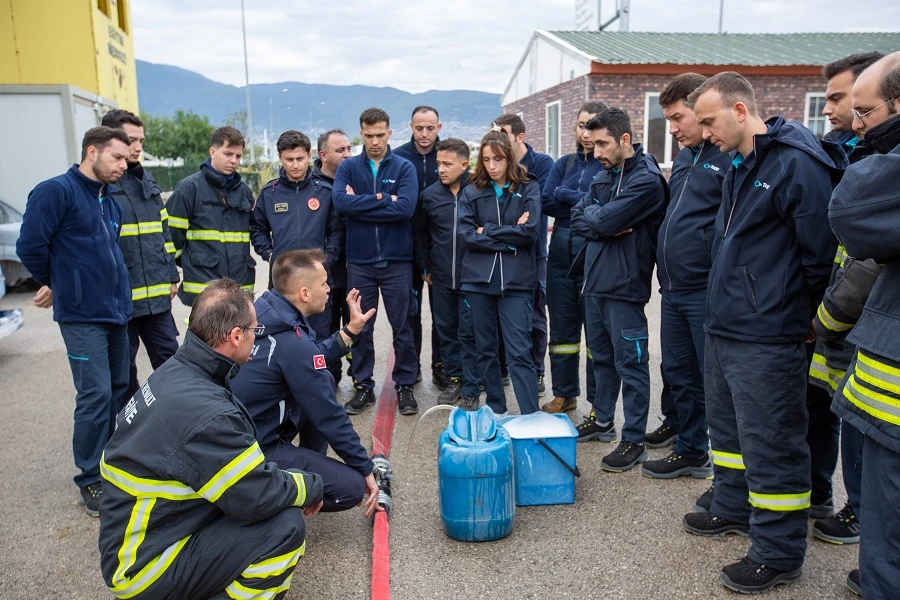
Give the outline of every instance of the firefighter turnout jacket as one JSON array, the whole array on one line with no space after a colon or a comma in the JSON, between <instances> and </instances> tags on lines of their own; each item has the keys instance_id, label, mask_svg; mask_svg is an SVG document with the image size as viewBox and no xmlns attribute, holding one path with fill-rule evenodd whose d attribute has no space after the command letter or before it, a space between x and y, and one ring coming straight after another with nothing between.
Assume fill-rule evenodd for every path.
<instances>
[{"instance_id":1,"label":"firefighter turnout jacket","mask_svg":"<svg viewBox=\"0 0 900 600\"><path fill-rule=\"evenodd\" d=\"M273 463L267 463L255 437L256 433L249 414L231 391L229 380L237 373L238 364L215 351L188 330L177 354L154 372L117 417L117 427L101 459L101 472L104 482L99 539L102 574L109 589L119 598L136 598L163 575L193 535L222 516L242 524L263 521L288 508L313 506L322 499L323 485L320 476L296 470L281 470Z\"/></svg>"},{"instance_id":2,"label":"firefighter turnout jacket","mask_svg":"<svg viewBox=\"0 0 900 600\"><path fill-rule=\"evenodd\" d=\"M245 289L252 292L255 280L255 260L250 253L250 216L253 204L252 192L237 172L228 178L214 170L208 159L201 164L200 171L180 181L167 203L168 223L177 255L183 270L183 279L178 296L188 307L211 280L226 277L235 280Z\"/></svg>"}]
</instances>

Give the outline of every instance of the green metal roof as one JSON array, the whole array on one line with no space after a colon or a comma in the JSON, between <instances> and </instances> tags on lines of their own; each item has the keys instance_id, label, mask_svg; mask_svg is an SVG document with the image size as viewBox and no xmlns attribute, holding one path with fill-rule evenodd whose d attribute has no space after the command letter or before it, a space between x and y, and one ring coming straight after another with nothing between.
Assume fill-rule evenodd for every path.
<instances>
[{"instance_id":1,"label":"green metal roof","mask_svg":"<svg viewBox=\"0 0 900 600\"><path fill-rule=\"evenodd\" d=\"M605 64L671 64L691 65L695 64L765 66L821 65L858 52L878 51L886 54L900 49L900 32L755 34L726 33L722 34L703 33L574 31L551 31L547 33L573 46L591 57L594 62Z\"/></svg>"}]
</instances>

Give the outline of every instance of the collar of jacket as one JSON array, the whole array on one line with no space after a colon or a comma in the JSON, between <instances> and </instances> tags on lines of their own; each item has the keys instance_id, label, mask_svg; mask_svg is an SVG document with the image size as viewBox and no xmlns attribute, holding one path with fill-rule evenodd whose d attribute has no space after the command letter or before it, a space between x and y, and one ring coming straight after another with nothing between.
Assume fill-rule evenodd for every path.
<instances>
[{"instance_id":1,"label":"collar of jacket","mask_svg":"<svg viewBox=\"0 0 900 600\"><path fill-rule=\"evenodd\" d=\"M634 155L624 161L622 171L630 172L634 169L635 165L643 161L644 155L642 144L633 144Z\"/></svg>"},{"instance_id":2,"label":"collar of jacket","mask_svg":"<svg viewBox=\"0 0 900 600\"><path fill-rule=\"evenodd\" d=\"M96 181L84 175L79 169L77 164L73 164L73 166L69 168L69 173L79 184L82 187L97 198L99 198L103 189L105 184L99 181Z\"/></svg>"},{"instance_id":3,"label":"collar of jacket","mask_svg":"<svg viewBox=\"0 0 900 600\"><path fill-rule=\"evenodd\" d=\"M526 142L525 144L527 152L519 162L522 165L529 169L534 166L535 162L535 157L534 159L535 152L532 146Z\"/></svg>"},{"instance_id":4,"label":"collar of jacket","mask_svg":"<svg viewBox=\"0 0 900 600\"><path fill-rule=\"evenodd\" d=\"M303 180L296 182L290 180L287 176L283 167L279 171L279 176L278 181L283 184L292 189L301 189L308 185L314 176L313 169L308 169L306 175Z\"/></svg>"},{"instance_id":5,"label":"collar of jacket","mask_svg":"<svg viewBox=\"0 0 900 600\"><path fill-rule=\"evenodd\" d=\"M393 153L389 144L386 149L385 153L379 164L379 167L387 161L389 161ZM362 151L360 155L361 159L368 169L368 161L370 160L366 152L365 146L363 146Z\"/></svg>"},{"instance_id":6,"label":"collar of jacket","mask_svg":"<svg viewBox=\"0 0 900 600\"><path fill-rule=\"evenodd\" d=\"M305 334L309 335L311 328L304 314L277 290L273 289L263 293L262 297L266 297L269 304L290 329L302 328Z\"/></svg>"},{"instance_id":7,"label":"collar of jacket","mask_svg":"<svg viewBox=\"0 0 900 600\"><path fill-rule=\"evenodd\" d=\"M579 160L585 163L596 161L596 158L594 158L593 150L587 152L582 146L579 141L576 145L576 155Z\"/></svg>"},{"instance_id":8,"label":"collar of jacket","mask_svg":"<svg viewBox=\"0 0 900 600\"><path fill-rule=\"evenodd\" d=\"M241 175L235 170L230 186L228 183L228 177L220 173L211 166L211 161L208 157L201 165L201 170L209 183L214 187L229 191L239 188L241 183Z\"/></svg>"},{"instance_id":9,"label":"collar of jacket","mask_svg":"<svg viewBox=\"0 0 900 600\"><path fill-rule=\"evenodd\" d=\"M793 147L806 153L831 169L844 169L849 165L845 152L838 144L826 140L818 141L804 125L791 121L786 121L782 116L776 116L765 121L768 131L764 134L757 134L755 138L753 160L749 161L745 157L745 165L749 168L778 144L782 144Z\"/></svg>"},{"instance_id":10,"label":"collar of jacket","mask_svg":"<svg viewBox=\"0 0 900 600\"><path fill-rule=\"evenodd\" d=\"M189 330L185 334L183 345L177 350L177 355L200 371L213 381L230 390L229 380L238 374L239 365L231 359L217 352Z\"/></svg>"},{"instance_id":11,"label":"collar of jacket","mask_svg":"<svg viewBox=\"0 0 900 600\"><path fill-rule=\"evenodd\" d=\"M900 144L900 114L895 116L881 123L867 132L864 139L880 154L886 154L890 152Z\"/></svg>"},{"instance_id":12,"label":"collar of jacket","mask_svg":"<svg viewBox=\"0 0 900 600\"><path fill-rule=\"evenodd\" d=\"M461 195L464 189L468 186L469 182L469 171L467 170L461 174L460 179L460 186L459 190L458 195ZM451 190L449 186L445 185L439 180L438 183L445 189L448 194L453 195Z\"/></svg>"},{"instance_id":13,"label":"collar of jacket","mask_svg":"<svg viewBox=\"0 0 900 600\"><path fill-rule=\"evenodd\" d=\"M330 177L323 173L322 168L322 163L320 158L316 158L313 163L313 168L315 175L319 177L328 183L333 184L335 178Z\"/></svg>"},{"instance_id":14,"label":"collar of jacket","mask_svg":"<svg viewBox=\"0 0 900 600\"><path fill-rule=\"evenodd\" d=\"M416 144L414 134L411 134L410 142L410 148L417 154L421 156L436 156L437 151L437 147L441 140L439 136L436 138L435 142L431 148L428 153L424 154L420 153Z\"/></svg>"}]
</instances>

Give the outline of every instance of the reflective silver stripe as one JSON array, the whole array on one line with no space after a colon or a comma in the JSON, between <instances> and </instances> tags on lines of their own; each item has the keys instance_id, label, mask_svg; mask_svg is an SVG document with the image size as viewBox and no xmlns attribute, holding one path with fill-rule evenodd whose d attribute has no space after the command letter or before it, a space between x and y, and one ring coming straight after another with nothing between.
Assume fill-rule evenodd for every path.
<instances>
[{"instance_id":1,"label":"reflective silver stripe","mask_svg":"<svg viewBox=\"0 0 900 600\"><path fill-rule=\"evenodd\" d=\"M190 487L177 481L154 480L135 476L115 467L108 465L105 460L101 460L100 469L102 477L126 493L137 498L162 498L172 500L181 500L200 499L200 495Z\"/></svg>"},{"instance_id":2,"label":"reflective silver stripe","mask_svg":"<svg viewBox=\"0 0 900 600\"><path fill-rule=\"evenodd\" d=\"M580 350L580 343L576 344L552 344L548 346L549 353L559 355L566 355L579 354Z\"/></svg>"},{"instance_id":3,"label":"reflective silver stripe","mask_svg":"<svg viewBox=\"0 0 900 600\"><path fill-rule=\"evenodd\" d=\"M215 502L233 485L238 482L241 478L258 465L264 462L264 457L257 442L252 445L226 465L203 486L199 491L202 496L211 502Z\"/></svg>"},{"instance_id":4,"label":"reflective silver stripe","mask_svg":"<svg viewBox=\"0 0 900 600\"><path fill-rule=\"evenodd\" d=\"M757 493L749 491L749 503L754 507L777 511L791 511L802 510L810 507L811 491L795 494L767 494Z\"/></svg>"},{"instance_id":5,"label":"reflective silver stripe","mask_svg":"<svg viewBox=\"0 0 900 600\"><path fill-rule=\"evenodd\" d=\"M721 467L741 470L745 470L742 454L725 452L715 450L711 450L713 461L714 464Z\"/></svg>"},{"instance_id":6,"label":"reflective silver stripe","mask_svg":"<svg viewBox=\"0 0 900 600\"><path fill-rule=\"evenodd\" d=\"M187 240L210 241L218 241L222 243L242 243L251 241L249 232L208 230L199 230L189 229L186 234Z\"/></svg>"},{"instance_id":7,"label":"reflective silver stripe","mask_svg":"<svg viewBox=\"0 0 900 600\"><path fill-rule=\"evenodd\" d=\"M169 216L168 221L169 227L172 227L185 230L189 229L190 224L189 220L184 218L173 216Z\"/></svg>"},{"instance_id":8,"label":"reflective silver stripe","mask_svg":"<svg viewBox=\"0 0 900 600\"><path fill-rule=\"evenodd\" d=\"M882 387L889 392L900 394L900 370L892 367L874 358L869 356L860 350L857 356L856 371L869 377L863 379L878 387Z\"/></svg>"},{"instance_id":9,"label":"reflective silver stripe","mask_svg":"<svg viewBox=\"0 0 900 600\"><path fill-rule=\"evenodd\" d=\"M827 310L824 304L820 304L817 311L817 316L820 322L828 329L839 332L848 330L852 328L853 324L844 323L833 318Z\"/></svg>"},{"instance_id":10,"label":"reflective silver stripe","mask_svg":"<svg viewBox=\"0 0 900 600\"><path fill-rule=\"evenodd\" d=\"M159 578L169 567L191 536L188 536L170 546L150 562L133 578L124 585L118 585L108 589L117 597L124 600L135 596L143 592Z\"/></svg>"},{"instance_id":11,"label":"reflective silver stripe","mask_svg":"<svg viewBox=\"0 0 900 600\"><path fill-rule=\"evenodd\" d=\"M305 551L306 542L304 541L300 548L294 551L262 561L258 563L249 565L240 575L244 578L261 578L274 577L282 574L287 570L295 566Z\"/></svg>"},{"instance_id":12,"label":"reflective silver stripe","mask_svg":"<svg viewBox=\"0 0 900 600\"><path fill-rule=\"evenodd\" d=\"M279 587L262 590L257 590L243 585L237 581L232 582L225 591L229 597L238 600L269 600L273 599L279 594L289 589L291 585L293 572Z\"/></svg>"},{"instance_id":13,"label":"reflective silver stripe","mask_svg":"<svg viewBox=\"0 0 900 600\"><path fill-rule=\"evenodd\" d=\"M843 389L843 396L857 407L876 418L894 425L900 425L900 407L897 400L886 395L867 389L856 381L857 373L853 373L848 380Z\"/></svg>"}]
</instances>

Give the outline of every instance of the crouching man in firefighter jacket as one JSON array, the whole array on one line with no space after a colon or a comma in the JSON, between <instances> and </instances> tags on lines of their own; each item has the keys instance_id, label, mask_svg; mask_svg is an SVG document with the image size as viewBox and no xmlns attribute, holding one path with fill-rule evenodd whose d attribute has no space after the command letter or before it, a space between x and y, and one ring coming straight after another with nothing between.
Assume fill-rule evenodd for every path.
<instances>
[{"instance_id":1,"label":"crouching man in firefighter jacket","mask_svg":"<svg viewBox=\"0 0 900 600\"><path fill-rule=\"evenodd\" d=\"M99 538L102 574L108 587L118 598L161 599L193 599L214 596L283 598L291 584L294 567L305 550L304 514L315 514L322 506L323 485L320 476L296 470L283 470L264 460L250 416L231 390L229 381L251 354L257 322L251 295L230 279L212 280L194 302L186 339L175 355L155 372L118 415L117 426L101 461L101 475L105 479Z\"/></svg>"},{"instance_id":2,"label":"crouching man in firefighter jacket","mask_svg":"<svg viewBox=\"0 0 900 600\"><path fill-rule=\"evenodd\" d=\"M318 338L310 317L322 313L330 301L324 252L320 249L288 250L279 256L272 266L274 289L264 292L255 302L260 327L249 359L232 383L233 390L251 415L257 430L257 438L266 457L284 468L297 468L320 475L323 479L324 497L323 511L332 512L346 510L358 505L368 491L367 511L370 515L377 502L378 489L372 472L373 466L344 408L336 399L334 380L327 366L339 362L351 343L375 312L374 307L364 315L360 308L360 294L354 288L347 297L351 319L343 329L327 338ZM325 456L329 444L344 462ZM299 446L291 443L299 435Z\"/></svg>"}]
</instances>

